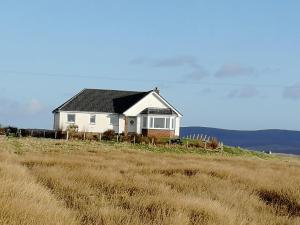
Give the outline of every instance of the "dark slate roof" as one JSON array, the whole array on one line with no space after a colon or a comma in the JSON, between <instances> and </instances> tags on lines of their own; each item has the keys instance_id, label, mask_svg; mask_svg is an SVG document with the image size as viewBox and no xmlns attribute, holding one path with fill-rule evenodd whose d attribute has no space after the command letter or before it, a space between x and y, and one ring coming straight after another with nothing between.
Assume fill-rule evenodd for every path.
<instances>
[{"instance_id":1,"label":"dark slate roof","mask_svg":"<svg viewBox=\"0 0 300 225\"><path fill-rule=\"evenodd\" d=\"M74 111L97 112L122 113L124 112L152 91L144 92L127 91L115 90L89 89L84 89L79 93L69 100L54 110L53 112L60 111Z\"/></svg>"},{"instance_id":2,"label":"dark slate roof","mask_svg":"<svg viewBox=\"0 0 300 225\"><path fill-rule=\"evenodd\" d=\"M148 108L144 109L141 113L142 114L149 114L164 115L168 115L177 114L170 108L163 108L165 109L159 108Z\"/></svg>"}]
</instances>

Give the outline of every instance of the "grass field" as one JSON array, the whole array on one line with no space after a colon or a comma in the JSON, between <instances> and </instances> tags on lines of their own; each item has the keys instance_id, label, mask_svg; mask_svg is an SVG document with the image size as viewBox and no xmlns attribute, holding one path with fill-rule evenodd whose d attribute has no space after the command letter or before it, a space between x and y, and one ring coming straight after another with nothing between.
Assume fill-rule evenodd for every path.
<instances>
[{"instance_id":1,"label":"grass field","mask_svg":"<svg viewBox=\"0 0 300 225\"><path fill-rule=\"evenodd\" d=\"M120 224L136 225L150 224L189 225L197 224L240 225L252 224L263 225L300 225L300 161L296 158L271 157L257 153L251 153L229 148L221 153L213 153L192 149L143 147L126 144L108 144L96 142L58 141L42 139L11 138L0 140L0 224L18 225L55 224L73 225L78 224Z\"/></svg>"}]
</instances>

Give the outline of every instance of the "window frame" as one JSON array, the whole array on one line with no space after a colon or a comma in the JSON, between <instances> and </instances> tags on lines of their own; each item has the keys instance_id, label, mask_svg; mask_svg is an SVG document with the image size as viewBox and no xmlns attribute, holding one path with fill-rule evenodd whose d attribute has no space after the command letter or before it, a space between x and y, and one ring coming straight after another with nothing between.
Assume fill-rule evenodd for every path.
<instances>
[{"instance_id":1,"label":"window frame","mask_svg":"<svg viewBox=\"0 0 300 225\"><path fill-rule=\"evenodd\" d=\"M67 116L67 123L71 124L75 124L76 120L76 114L74 113L68 113ZM74 116L74 121L70 121L69 118L69 116Z\"/></svg>"},{"instance_id":2,"label":"window frame","mask_svg":"<svg viewBox=\"0 0 300 225\"><path fill-rule=\"evenodd\" d=\"M117 114L110 114L109 119L110 126L111 125L116 126L118 123L119 118Z\"/></svg>"},{"instance_id":3,"label":"window frame","mask_svg":"<svg viewBox=\"0 0 300 225\"><path fill-rule=\"evenodd\" d=\"M175 118L174 116L170 116L154 115L151 115L147 116L143 116L142 119L142 128L145 129L149 129L166 130L175 130ZM163 118L164 120L164 127L162 128L155 127L155 119L159 119L157 118ZM145 127L144 120L148 121ZM168 121L170 122L167 122Z\"/></svg>"},{"instance_id":4,"label":"window frame","mask_svg":"<svg viewBox=\"0 0 300 225\"><path fill-rule=\"evenodd\" d=\"M91 125L95 125L96 123L96 115L94 114L90 114L90 123ZM94 118L94 122L91 121L92 118Z\"/></svg>"}]
</instances>

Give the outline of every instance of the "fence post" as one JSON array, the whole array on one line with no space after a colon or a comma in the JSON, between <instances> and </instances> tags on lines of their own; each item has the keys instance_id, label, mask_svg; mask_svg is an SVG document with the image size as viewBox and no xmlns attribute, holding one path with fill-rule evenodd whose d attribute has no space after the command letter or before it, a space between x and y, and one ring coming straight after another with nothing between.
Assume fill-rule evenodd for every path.
<instances>
[{"instance_id":1,"label":"fence post","mask_svg":"<svg viewBox=\"0 0 300 225\"><path fill-rule=\"evenodd\" d=\"M55 139L57 139L57 131L55 131Z\"/></svg>"},{"instance_id":2,"label":"fence post","mask_svg":"<svg viewBox=\"0 0 300 225\"><path fill-rule=\"evenodd\" d=\"M70 139L69 138L69 131L67 131L66 140Z\"/></svg>"},{"instance_id":3,"label":"fence post","mask_svg":"<svg viewBox=\"0 0 300 225\"><path fill-rule=\"evenodd\" d=\"M133 136L133 143L135 146L135 136Z\"/></svg>"},{"instance_id":4,"label":"fence post","mask_svg":"<svg viewBox=\"0 0 300 225\"><path fill-rule=\"evenodd\" d=\"M45 130L44 131L44 139L46 137Z\"/></svg>"},{"instance_id":5,"label":"fence post","mask_svg":"<svg viewBox=\"0 0 300 225\"><path fill-rule=\"evenodd\" d=\"M207 148L207 143L208 142L204 141L204 147L205 151Z\"/></svg>"},{"instance_id":6,"label":"fence post","mask_svg":"<svg viewBox=\"0 0 300 225\"><path fill-rule=\"evenodd\" d=\"M153 137L151 141L152 145L154 145L154 139Z\"/></svg>"},{"instance_id":7,"label":"fence post","mask_svg":"<svg viewBox=\"0 0 300 225\"><path fill-rule=\"evenodd\" d=\"M86 132L84 131L83 139L85 140L86 138Z\"/></svg>"},{"instance_id":8,"label":"fence post","mask_svg":"<svg viewBox=\"0 0 300 225\"><path fill-rule=\"evenodd\" d=\"M119 135L117 133L117 144L119 141Z\"/></svg>"},{"instance_id":9,"label":"fence post","mask_svg":"<svg viewBox=\"0 0 300 225\"><path fill-rule=\"evenodd\" d=\"M19 133L19 137L22 137L22 132L20 128Z\"/></svg>"},{"instance_id":10,"label":"fence post","mask_svg":"<svg viewBox=\"0 0 300 225\"><path fill-rule=\"evenodd\" d=\"M100 131L99 136L99 140L101 143L102 137L102 135Z\"/></svg>"},{"instance_id":11,"label":"fence post","mask_svg":"<svg viewBox=\"0 0 300 225\"><path fill-rule=\"evenodd\" d=\"M33 130L31 130L31 137L33 137Z\"/></svg>"}]
</instances>

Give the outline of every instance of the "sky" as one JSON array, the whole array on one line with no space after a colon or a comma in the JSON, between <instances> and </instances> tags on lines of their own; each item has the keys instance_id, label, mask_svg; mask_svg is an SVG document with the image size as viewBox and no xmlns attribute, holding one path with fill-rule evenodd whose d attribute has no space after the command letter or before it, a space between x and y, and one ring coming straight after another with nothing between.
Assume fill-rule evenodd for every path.
<instances>
[{"instance_id":1,"label":"sky","mask_svg":"<svg viewBox=\"0 0 300 225\"><path fill-rule=\"evenodd\" d=\"M182 122L182 126L204 126L238 130L279 129L300 130L300 1L293 0L283 1L260 0L242 1L191 0L187 1L171 0L161 1L157 0L87 1L29 0L25 1L3 0L0 4L0 124L29 128L52 128L53 118L51 111L84 88L112 89L146 91L159 87L162 95L184 115Z\"/></svg>"}]
</instances>

